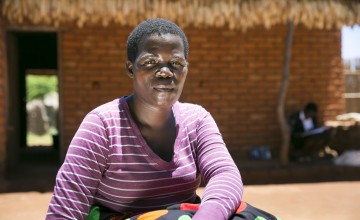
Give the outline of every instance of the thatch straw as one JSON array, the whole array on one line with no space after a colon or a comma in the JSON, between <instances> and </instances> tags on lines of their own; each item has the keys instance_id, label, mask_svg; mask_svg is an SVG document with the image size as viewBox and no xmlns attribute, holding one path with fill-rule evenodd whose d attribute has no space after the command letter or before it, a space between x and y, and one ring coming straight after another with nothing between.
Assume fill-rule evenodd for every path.
<instances>
[{"instance_id":1,"label":"thatch straw","mask_svg":"<svg viewBox=\"0 0 360 220\"><path fill-rule=\"evenodd\" d=\"M9 22L14 23L21 24L25 22L55 26L59 26L68 23L75 23L80 27L85 25L100 24L106 26L112 23L123 25L133 26L145 19L156 17L163 17L174 21L184 27L188 26L203 27L227 27L231 29L241 29L245 30L256 25L260 25L269 28L275 24L284 23L291 19L296 24L302 24L309 28L325 29L336 28L340 28L344 25L349 25L360 24L360 1L328 0L1 0L2 16Z\"/></svg>"}]
</instances>

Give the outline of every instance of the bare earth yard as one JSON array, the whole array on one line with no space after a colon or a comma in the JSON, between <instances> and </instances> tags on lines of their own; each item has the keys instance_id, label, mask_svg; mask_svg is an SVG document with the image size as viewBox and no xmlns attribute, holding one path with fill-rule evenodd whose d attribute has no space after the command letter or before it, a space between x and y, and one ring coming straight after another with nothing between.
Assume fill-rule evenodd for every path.
<instances>
[{"instance_id":1,"label":"bare earth yard","mask_svg":"<svg viewBox=\"0 0 360 220\"><path fill-rule=\"evenodd\" d=\"M243 199L254 206L255 206L271 213L283 220L299 220L316 219L339 220L337 219L347 220L360 219L359 209L360 209L359 201L360 195L360 181L352 182L329 182L321 183L299 184L260 185L253 185L245 186L245 191ZM14 193L6 193L0 194L0 219L20 219L35 220L44 219L49 201L52 194L51 192L42 193L36 192L18 192ZM203 189L199 189L200 195Z\"/></svg>"}]
</instances>

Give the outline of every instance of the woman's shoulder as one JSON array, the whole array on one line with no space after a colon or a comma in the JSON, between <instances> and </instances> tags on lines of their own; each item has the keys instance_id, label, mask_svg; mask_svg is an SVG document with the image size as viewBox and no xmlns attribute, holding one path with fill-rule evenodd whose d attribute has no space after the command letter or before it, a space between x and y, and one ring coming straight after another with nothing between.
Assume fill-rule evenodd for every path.
<instances>
[{"instance_id":1,"label":"woman's shoulder","mask_svg":"<svg viewBox=\"0 0 360 220\"><path fill-rule=\"evenodd\" d=\"M178 102L175 104L175 108L178 116L180 116L184 118L192 118L193 120L198 119L196 120L203 118L206 114L207 116L208 112L203 106L196 104L190 103L186 103Z\"/></svg>"},{"instance_id":2,"label":"woman's shoulder","mask_svg":"<svg viewBox=\"0 0 360 220\"><path fill-rule=\"evenodd\" d=\"M103 115L110 115L115 114L119 115L119 111L120 112L124 111L123 103L123 97L121 97L100 105L90 111L89 114L95 114L100 116Z\"/></svg>"},{"instance_id":3,"label":"woman's shoulder","mask_svg":"<svg viewBox=\"0 0 360 220\"><path fill-rule=\"evenodd\" d=\"M206 111L205 108L198 104L182 102L180 102L179 101L175 103L175 105L179 110L179 111L183 112L186 111L190 111L197 112Z\"/></svg>"}]
</instances>

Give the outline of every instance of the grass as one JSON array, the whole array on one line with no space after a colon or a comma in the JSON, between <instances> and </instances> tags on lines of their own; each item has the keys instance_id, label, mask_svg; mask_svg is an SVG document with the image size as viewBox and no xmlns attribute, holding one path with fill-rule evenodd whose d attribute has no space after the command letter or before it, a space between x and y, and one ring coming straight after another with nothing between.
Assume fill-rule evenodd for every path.
<instances>
[{"instance_id":1,"label":"grass","mask_svg":"<svg viewBox=\"0 0 360 220\"><path fill-rule=\"evenodd\" d=\"M39 146L52 146L53 144L52 135L49 133L42 135L37 135L30 132L28 132L27 135L27 145L28 147Z\"/></svg>"}]
</instances>

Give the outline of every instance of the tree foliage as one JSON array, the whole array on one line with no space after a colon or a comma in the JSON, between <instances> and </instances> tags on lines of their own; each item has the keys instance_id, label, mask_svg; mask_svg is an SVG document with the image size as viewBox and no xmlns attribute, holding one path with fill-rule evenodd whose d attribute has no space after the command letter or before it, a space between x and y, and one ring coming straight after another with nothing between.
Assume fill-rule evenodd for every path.
<instances>
[{"instance_id":1,"label":"tree foliage","mask_svg":"<svg viewBox=\"0 0 360 220\"><path fill-rule=\"evenodd\" d=\"M40 99L44 98L45 95L51 92L57 92L58 90L58 85L57 78L56 76L40 75L27 75L26 78L27 99L27 101L30 101L36 99Z\"/></svg>"}]
</instances>

